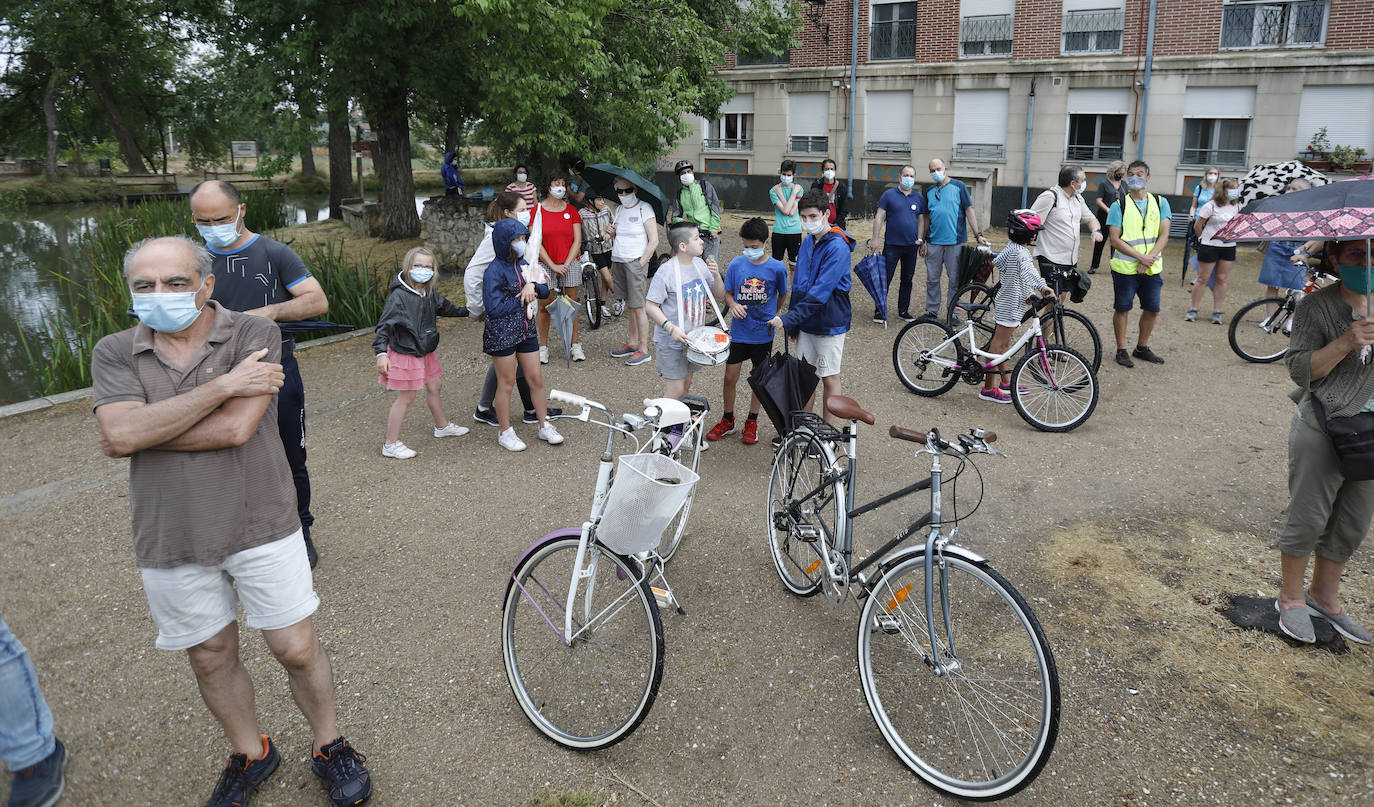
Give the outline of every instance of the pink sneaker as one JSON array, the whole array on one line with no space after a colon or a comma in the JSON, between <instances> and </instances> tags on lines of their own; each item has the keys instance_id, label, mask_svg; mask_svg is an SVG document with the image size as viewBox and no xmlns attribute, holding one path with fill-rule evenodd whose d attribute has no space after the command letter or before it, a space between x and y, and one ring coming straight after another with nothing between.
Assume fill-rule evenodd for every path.
<instances>
[{"instance_id":1,"label":"pink sneaker","mask_svg":"<svg viewBox=\"0 0 1374 807\"><path fill-rule=\"evenodd\" d=\"M999 388L982 388L977 396L981 399L1001 404L1008 404L1012 403L1011 395Z\"/></svg>"},{"instance_id":2,"label":"pink sneaker","mask_svg":"<svg viewBox=\"0 0 1374 807\"><path fill-rule=\"evenodd\" d=\"M1010 395L1012 390L1010 383L1004 383L999 386L999 390ZM1024 394L1031 390L1027 387L1022 385L1018 385L1017 392Z\"/></svg>"}]
</instances>

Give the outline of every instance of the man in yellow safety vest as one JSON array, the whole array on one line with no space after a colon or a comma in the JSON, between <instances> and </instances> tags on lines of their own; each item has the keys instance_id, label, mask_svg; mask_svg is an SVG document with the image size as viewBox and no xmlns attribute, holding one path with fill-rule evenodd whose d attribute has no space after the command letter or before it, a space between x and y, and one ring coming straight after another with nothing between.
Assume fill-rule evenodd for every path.
<instances>
[{"instance_id":1,"label":"man in yellow safety vest","mask_svg":"<svg viewBox=\"0 0 1374 807\"><path fill-rule=\"evenodd\" d=\"M1132 357L1160 365L1165 361L1150 349L1149 341L1160 307L1163 263L1161 257L1169 239L1170 206L1166 198L1148 193L1145 189L1149 179L1149 166L1143 161L1137 160L1129 164L1125 184L1130 194L1111 205L1107 220L1112 250L1111 265L1114 291L1113 326L1117 350L1116 363L1128 368L1135 366ZM1127 316L1138 296L1142 311L1139 320L1137 346L1129 353L1126 348Z\"/></svg>"}]
</instances>

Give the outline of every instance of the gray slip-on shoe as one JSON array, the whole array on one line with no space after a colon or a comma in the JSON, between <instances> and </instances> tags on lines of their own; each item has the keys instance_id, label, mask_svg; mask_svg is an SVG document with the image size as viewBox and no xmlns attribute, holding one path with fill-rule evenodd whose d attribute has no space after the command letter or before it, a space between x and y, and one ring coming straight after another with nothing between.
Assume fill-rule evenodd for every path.
<instances>
[{"instance_id":1,"label":"gray slip-on shoe","mask_svg":"<svg viewBox=\"0 0 1374 807\"><path fill-rule=\"evenodd\" d=\"M1367 630L1353 621L1349 616L1347 610L1343 608L1339 614L1333 614L1328 612L1317 603L1308 593L1306 599L1309 615L1318 616L1327 620L1335 630L1349 640L1362 644L1371 644L1371 635Z\"/></svg>"},{"instance_id":2,"label":"gray slip-on shoe","mask_svg":"<svg viewBox=\"0 0 1374 807\"><path fill-rule=\"evenodd\" d=\"M1307 608L1300 606L1291 607L1286 609L1282 607L1278 599L1275 599L1275 608L1279 615L1279 627L1283 634L1297 641L1310 644L1316 641L1315 631Z\"/></svg>"}]
</instances>

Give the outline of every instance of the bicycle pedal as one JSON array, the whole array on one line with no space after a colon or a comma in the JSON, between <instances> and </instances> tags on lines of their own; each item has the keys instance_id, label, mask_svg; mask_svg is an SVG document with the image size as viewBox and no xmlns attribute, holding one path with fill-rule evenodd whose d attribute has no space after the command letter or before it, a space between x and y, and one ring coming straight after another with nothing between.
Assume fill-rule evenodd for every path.
<instances>
[{"instance_id":1,"label":"bicycle pedal","mask_svg":"<svg viewBox=\"0 0 1374 807\"><path fill-rule=\"evenodd\" d=\"M808 524L799 524L796 528L796 533L798 540L809 543L813 543L820 539L820 530L816 525Z\"/></svg>"},{"instance_id":2,"label":"bicycle pedal","mask_svg":"<svg viewBox=\"0 0 1374 807\"><path fill-rule=\"evenodd\" d=\"M875 618L875 629L879 630L885 634L892 635L901 633L902 622L900 616L893 614L878 614Z\"/></svg>"}]
</instances>

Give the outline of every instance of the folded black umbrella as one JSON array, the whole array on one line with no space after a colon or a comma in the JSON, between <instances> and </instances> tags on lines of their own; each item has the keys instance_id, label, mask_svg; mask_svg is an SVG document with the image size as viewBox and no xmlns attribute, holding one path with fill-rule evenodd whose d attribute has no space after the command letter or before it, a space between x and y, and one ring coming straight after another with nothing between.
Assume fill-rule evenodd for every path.
<instances>
[{"instance_id":1,"label":"folded black umbrella","mask_svg":"<svg viewBox=\"0 0 1374 807\"><path fill-rule=\"evenodd\" d=\"M320 320L303 320L299 321L278 321L277 324L281 331L288 333L299 333L323 330L335 329L350 330L355 329L353 325Z\"/></svg>"},{"instance_id":2,"label":"folded black umbrella","mask_svg":"<svg viewBox=\"0 0 1374 807\"><path fill-rule=\"evenodd\" d=\"M816 390L819 379L813 366L787 351L787 337L783 336L783 352L775 353L755 368L748 377L748 383L779 434L783 435L791 430L793 413L804 408Z\"/></svg>"}]
</instances>

